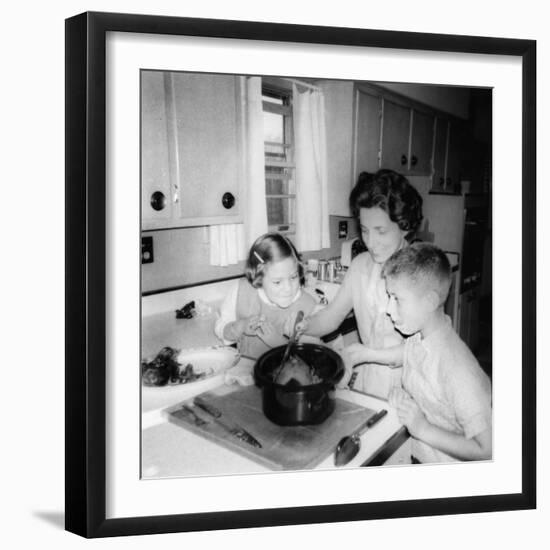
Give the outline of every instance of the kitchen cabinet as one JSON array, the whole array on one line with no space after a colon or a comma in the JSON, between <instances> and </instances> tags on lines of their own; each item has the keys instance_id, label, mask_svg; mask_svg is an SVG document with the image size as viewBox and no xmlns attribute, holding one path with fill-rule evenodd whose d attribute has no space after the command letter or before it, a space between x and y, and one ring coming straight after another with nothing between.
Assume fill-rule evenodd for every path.
<instances>
[{"instance_id":1,"label":"kitchen cabinet","mask_svg":"<svg viewBox=\"0 0 550 550\"><path fill-rule=\"evenodd\" d=\"M471 171L471 166L469 146L470 141L466 125L462 121L454 120L449 120L443 117L436 117L434 143L432 191L458 194L461 192L460 185L463 175Z\"/></svg>"},{"instance_id":2,"label":"kitchen cabinet","mask_svg":"<svg viewBox=\"0 0 550 550\"><path fill-rule=\"evenodd\" d=\"M332 215L351 216L348 200L351 190L355 184L360 173L364 171L375 173L380 167L382 97L379 93L366 86L357 86L351 81L321 81L316 83L322 88L325 102L326 126L329 213Z\"/></svg>"},{"instance_id":3,"label":"kitchen cabinet","mask_svg":"<svg viewBox=\"0 0 550 550\"><path fill-rule=\"evenodd\" d=\"M385 98L383 102L381 159L381 167L395 170L406 175L424 175L431 174L432 166L432 156L434 121L434 115L415 108L395 103Z\"/></svg>"},{"instance_id":4,"label":"kitchen cabinet","mask_svg":"<svg viewBox=\"0 0 550 550\"><path fill-rule=\"evenodd\" d=\"M141 206L144 226L169 223L172 216L172 189L170 177L170 171L165 90L165 78L163 73L159 71L143 71L141 75L141 91L142 97L141 120L142 127L141 146L142 153L141 160L141 178L142 200Z\"/></svg>"},{"instance_id":5,"label":"kitchen cabinet","mask_svg":"<svg viewBox=\"0 0 550 550\"><path fill-rule=\"evenodd\" d=\"M445 185L447 191L461 193L460 184L464 171L465 173L467 157L466 153L467 139L464 126L458 121L450 121L448 128L447 161L447 165L445 177Z\"/></svg>"},{"instance_id":6,"label":"kitchen cabinet","mask_svg":"<svg viewBox=\"0 0 550 550\"><path fill-rule=\"evenodd\" d=\"M369 172L376 172L380 166L380 149L381 127L382 105L382 98L359 89L355 89L355 120L354 179L356 181L359 174L364 171Z\"/></svg>"},{"instance_id":7,"label":"kitchen cabinet","mask_svg":"<svg viewBox=\"0 0 550 550\"><path fill-rule=\"evenodd\" d=\"M422 175L431 174L432 166L432 156L434 123L434 116L430 114L422 112L416 109L412 109L412 114L411 121L412 127L411 132L409 168L409 175Z\"/></svg>"},{"instance_id":8,"label":"kitchen cabinet","mask_svg":"<svg viewBox=\"0 0 550 550\"><path fill-rule=\"evenodd\" d=\"M383 103L382 128L381 163L381 167L394 170L403 173L408 172L411 109L384 98Z\"/></svg>"},{"instance_id":9,"label":"kitchen cabinet","mask_svg":"<svg viewBox=\"0 0 550 550\"><path fill-rule=\"evenodd\" d=\"M243 153L243 130L240 85L238 77L229 75L192 74L180 72L155 72L145 71L142 76L142 204L143 230L242 222L242 184L244 172Z\"/></svg>"},{"instance_id":10,"label":"kitchen cabinet","mask_svg":"<svg viewBox=\"0 0 550 550\"><path fill-rule=\"evenodd\" d=\"M332 81L318 81L318 85L324 90L327 138L327 164L329 187L329 213L333 215L351 216L348 201L349 194L361 171L375 172L380 168L392 169L407 176L431 176L435 168L434 182L441 180L441 190L445 190L448 131L448 118L436 117L435 112L376 87L363 83Z\"/></svg>"},{"instance_id":11,"label":"kitchen cabinet","mask_svg":"<svg viewBox=\"0 0 550 550\"><path fill-rule=\"evenodd\" d=\"M438 116L435 121L434 136L433 164L432 187L432 191L444 192L446 188L445 183L447 151L447 146L449 127L449 123L447 119Z\"/></svg>"},{"instance_id":12,"label":"kitchen cabinet","mask_svg":"<svg viewBox=\"0 0 550 550\"><path fill-rule=\"evenodd\" d=\"M323 91L325 106L325 114L327 157L328 199L329 214L341 216L351 216L348 201L350 192L356 180L353 167L354 135L354 82L338 81L321 81L317 83Z\"/></svg>"}]
</instances>

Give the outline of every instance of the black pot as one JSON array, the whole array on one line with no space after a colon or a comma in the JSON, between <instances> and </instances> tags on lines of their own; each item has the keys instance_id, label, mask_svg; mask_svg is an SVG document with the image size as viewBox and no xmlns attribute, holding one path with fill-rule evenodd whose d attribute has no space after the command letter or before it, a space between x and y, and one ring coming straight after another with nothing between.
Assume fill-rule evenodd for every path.
<instances>
[{"instance_id":1,"label":"black pot","mask_svg":"<svg viewBox=\"0 0 550 550\"><path fill-rule=\"evenodd\" d=\"M342 378L345 369L342 358L331 349L321 345L304 343L295 345L292 350L292 354L300 357L304 362L312 367L315 375L322 381L308 385L283 385L273 382L273 377L278 371L286 346L281 346L270 350L261 356L256 363L254 371L255 382L262 390L262 402L264 415L273 422L283 426L320 424L332 414L335 404L334 392L336 383Z\"/></svg>"}]
</instances>

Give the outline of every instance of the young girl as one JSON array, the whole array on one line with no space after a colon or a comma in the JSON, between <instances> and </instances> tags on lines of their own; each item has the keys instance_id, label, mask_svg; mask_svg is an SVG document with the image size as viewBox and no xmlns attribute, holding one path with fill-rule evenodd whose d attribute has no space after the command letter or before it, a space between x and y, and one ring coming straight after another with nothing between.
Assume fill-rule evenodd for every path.
<instances>
[{"instance_id":1,"label":"young girl","mask_svg":"<svg viewBox=\"0 0 550 550\"><path fill-rule=\"evenodd\" d=\"M221 307L220 316L215 327L216 335L227 344L237 342L240 354L256 359L269 349L288 343L283 334L288 317L302 310L306 316L312 312L316 304L314 299L302 289L304 282L304 270L299 256L293 244L280 233L268 233L258 238L252 246L247 259L244 279L240 280L238 286L227 295Z\"/></svg>"}]
</instances>

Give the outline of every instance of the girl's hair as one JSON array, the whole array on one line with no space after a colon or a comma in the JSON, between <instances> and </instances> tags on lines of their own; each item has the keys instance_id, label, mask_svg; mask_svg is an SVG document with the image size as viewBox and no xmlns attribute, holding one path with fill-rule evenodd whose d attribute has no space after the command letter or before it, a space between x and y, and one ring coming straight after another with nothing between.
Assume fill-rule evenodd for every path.
<instances>
[{"instance_id":1,"label":"girl's hair","mask_svg":"<svg viewBox=\"0 0 550 550\"><path fill-rule=\"evenodd\" d=\"M294 259L296 263L301 287L305 284L304 268L300 256L291 241L282 235L274 232L264 234L257 239L252 246L249 252L245 268L245 276L254 288L258 288L262 286L263 279L266 267L272 262L283 260L290 257Z\"/></svg>"},{"instance_id":2,"label":"girl's hair","mask_svg":"<svg viewBox=\"0 0 550 550\"><path fill-rule=\"evenodd\" d=\"M350 195L349 202L354 216L358 217L361 208L367 208L378 207L385 211L393 222L397 223L400 229L407 232L407 238L411 238L419 227L422 220L422 198L418 192L404 176L392 170L382 169L374 173L361 172L357 182Z\"/></svg>"}]
</instances>

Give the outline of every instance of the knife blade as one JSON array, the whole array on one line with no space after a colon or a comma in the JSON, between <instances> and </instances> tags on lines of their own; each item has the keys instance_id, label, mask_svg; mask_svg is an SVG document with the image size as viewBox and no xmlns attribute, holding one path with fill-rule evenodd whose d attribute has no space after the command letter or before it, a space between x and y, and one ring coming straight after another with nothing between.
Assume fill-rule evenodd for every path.
<instances>
[{"instance_id":1,"label":"knife blade","mask_svg":"<svg viewBox=\"0 0 550 550\"><path fill-rule=\"evenodd\" d=\"M232 435L238 438L238 439L258 448L262 448L261 443L242 427L234 423L228 423L221 420L222 412L210 403L199 397L194 398L194 404L212 417L214 422L218 424L222 428Z\"/></svg>"}]
</instances>

